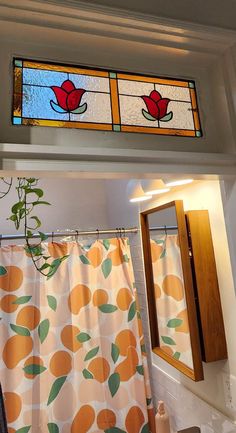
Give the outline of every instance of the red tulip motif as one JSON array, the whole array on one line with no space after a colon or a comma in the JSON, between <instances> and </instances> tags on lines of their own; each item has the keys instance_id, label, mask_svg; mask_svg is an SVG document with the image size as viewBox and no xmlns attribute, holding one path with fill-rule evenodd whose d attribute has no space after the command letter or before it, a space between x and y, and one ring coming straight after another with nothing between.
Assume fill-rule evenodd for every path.
<instances>
[{"instance_id":1,"label":"red tulip motif","mask_svg":"<svg viewBox=\"0 0 236 433\"><path fill-rule=\"evenodd\" d=\"M82 89L77 89L74 84L71 80L67 80L62 83L61 87L57 86L50 86L55 95L57 100L57 104L51 99L50 104L53 110L59 113L66 113L81 114L85 112L87 108L87 102L80 106L81 99L86 90Z\"/></svg>"},{"instance_id":2,"label":"red tulip motif","mask_svg":"<svg viewBox=\"0 0 236 433\"><path fill-rule=\"evenodd\" d=\"M168 105L170 101L170 99L166 98L162 98L161 94L157 91L153 90L150 94L149 96L143 96L141 97L144 101L146 105L148 112L144 109L142 109L143 116L148 120L153 121L161 120L162 121L166 122L171 120L173 116L173 112L171 110L168 114L167 111Z\"/></svg>"}]
</instances>

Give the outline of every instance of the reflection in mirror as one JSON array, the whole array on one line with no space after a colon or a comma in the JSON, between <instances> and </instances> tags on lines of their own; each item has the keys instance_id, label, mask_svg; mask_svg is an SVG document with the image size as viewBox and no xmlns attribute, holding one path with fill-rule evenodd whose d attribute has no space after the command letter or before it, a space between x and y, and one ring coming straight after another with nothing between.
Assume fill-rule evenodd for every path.
<instances>
[{"instance_id":1,"label":"reflection in mirror","mask_svg":"<svg viewBox=\"0 0 236 433\"><path fill-rule=\"evenodd\" d=\"M193 363L186 300L183 273L179 243L178 231L175 207L171 207L148 215L149 234L150 238L152 269L155 294L155 302L158 320L158 332L160 348L169 355L175 359L179 360L185 364L191 369L193 369Z\"/></svg>"},{"instance_id":2,"label":"reflection in mirror","mask_svg":"<svg viewBox=\"0 0 236 433\"><path fill-rule=\"evenodd\" d=\"M153 351L188 376L194 380L203 380L203 374L195 303L188 244L187 231L182 201L178 200L141 213L141 220L144 256L149 308L149 313Z\"/></svg>"}]
</instances>

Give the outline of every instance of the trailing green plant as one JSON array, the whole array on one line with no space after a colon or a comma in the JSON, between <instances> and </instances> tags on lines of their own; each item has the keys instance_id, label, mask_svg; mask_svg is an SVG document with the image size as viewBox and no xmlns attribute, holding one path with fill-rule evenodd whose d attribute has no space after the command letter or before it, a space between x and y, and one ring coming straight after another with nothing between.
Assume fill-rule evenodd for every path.
<instances>
[{"instance_id":1,"label":"trailing green plant","mask_svg":"<svg viewBox=\"0 0 236 433\"><path fill-rule=\"evenodd\" d=\"M16 186L17 200L13 205L11 209L11 214L8 219L14 223L16 230L19 230L23 226L24 236L26 241L25 250L30 255L34 265L37 270L48 279L53 276L61 264L68 256L67 255L54 259L49 255L46 255L42 242L47 239L47 235L39 230L42 224L40 218L36 215L37 211L36 208L41 205L49 205L51 204L43 199L44 193L43 189L38 187L39 178L30 178L18 177L16 181ZM0 199L5 197L10 191L13 186L13 178L8 179L1 177L3 192L0 188ZM35 243L35 235L39 236L39 242Z\"/></svg>"}]
</instances>

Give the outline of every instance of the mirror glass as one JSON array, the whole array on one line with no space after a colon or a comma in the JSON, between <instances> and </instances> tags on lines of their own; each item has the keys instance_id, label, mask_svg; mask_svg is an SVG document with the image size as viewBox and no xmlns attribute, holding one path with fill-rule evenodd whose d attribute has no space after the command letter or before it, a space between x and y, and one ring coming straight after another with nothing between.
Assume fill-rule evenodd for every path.
<instances>
[{"instance_id":1,"label":"mirror glass","mask_svg":"<svg viewBox=\"0 0 236 433\"><path fill-rule=\"evenodd\" d=\"M189 247L185 217L182 200L178 200L141 213L142 234L149 310L152 344L153 351L194 380L201 380L203 376L201 357L200 342L197 323L197 318L192 275L189 253Z\"/></svg>"},{"instance_id":2,"label":"mirror glass","mask_svg":"<svg viewBox=\"0 0 236 433\"><path fill-rule=\"evenodd\" d=\"M160 348L170 356L186 364L189 368L193 369L193 364L187 308L182 265L175 206L148 215L149 234L150 238L151 254L152 270L155 294L155 303L158 320L158 332ZM165 227L165 229L160 229L160 227Z\"/></svg>"}]
</instances>

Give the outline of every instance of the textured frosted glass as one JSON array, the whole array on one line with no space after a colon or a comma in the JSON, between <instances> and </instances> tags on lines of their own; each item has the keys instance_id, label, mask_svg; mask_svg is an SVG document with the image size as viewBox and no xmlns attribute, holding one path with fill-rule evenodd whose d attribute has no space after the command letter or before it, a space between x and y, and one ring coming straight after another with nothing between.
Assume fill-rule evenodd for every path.
<instances>
[{"instance_id":1,"label":"textured frosted glass","mask_svg":"<svg viewBox=\"0 0 236 433\"><path fill-rule=\"evenodd\" d=\"M189 88L166 85L155 84L155 88L162 96L163 97L171 99L171 100L184 101L190 102L191 100L190 95Z\"/></svg>"},{"instance_id":2,"label":"textured frosted glass","mask_svg":"<svg viewBox=\"0 0 236 433\"><path fill-rule=\"evenodd\" d=\"M23 85L23 102L22 107L23 105L22 117L32 118L39 119L37 118L46 119L69 120L69 116L66 112L65 114L55 112L50 105L50 100L56 100L53 92L50 88L44 87Z\"/></svg>"},{"instance_id":3,"label":"textured frosted glass","mask_svg":"<svg viewBox=\"0 0 236 433\"><path fill-rule=\"evenodd\" d=\"M61 86L61 85L64 81L68 79L68 74L63 72L57 72L53 71L41 70L27 68L23 68L23 83L26 84L30 84L42 86Z\"/></svg>"},{"instance_id":4,"label":"textured frosted glass","mask_svg":"<svg viewBox=\"0 0 236 433\"><path fill-rule=\"evenodd\" d=\"M118 79L118 84L119 94L132 95L140 96L145 95L149 95L151 91L155 90L154 89L154 84L150 83L146 83L133 81L125 80Z\"/></svg>"},{"instance_id":5,"label":"textured frosted glass","mask_svg":"<svg viewBox=\"0 0 236 433\"><path fill-rule=\"evenodd\" d=\"M74 84L76 88L83 88L87 90L88 91L96 91L109 93L110 90L109 85L109 79L107 78L101 77L97 77L85 75L69 74L69 78Z\"/></svg>"},{"instance_id":6,"label":"textured frosted glass","mask_svg":"<svg viewBox=\"0 0 236 433\"><path fill-rule=\"evenodd\" d=\"M84 113L79 115L75 114L70 114L70 119L73 121L89 122L102 123L111 123L111 111L110 96L104 93L100 93L86 92L82 98L81 104L87 103L87 109Z\"/></svg>"},{"instance_id":7,"label":"textured frosted glass","mask_svg":"<svg viewBox=\"0 0 236 433\"><path fill-rule=\"evenodd\" d=\"M193 81L186 81L179 79L137 75L80 66L62 65L38 62L21 59L14 59L14 91L12 119L14 125L52 126L74 128L84 128L121 132L135 132L198 137L202 135L197 104L195 85Z\"/></svg>"},{"instance_id":8,"label":"textured frosted glass","mask_svg":"<svg viewBox=\"0 0 236 433\"><path fill-rule=\"evenodd\" d=\"M145 118L142 113L142 109L146 107L143 100L139 97L130 96L126 96L120 95L120 107L121 119L121 123L125 125L131 125L151 127L158 127L158 121L150 121Z\"/></svg>"},{"instance_id":9,"label":"textured frosted glass","mask_svg":"<svg viewBox=\"0 0 236 433\"><path fill-rule=\"evenodd\" d=\"M194 125L192 112L191 105L190 103L182 102L170 101L169 105L168 106L168 111L173 111L173 119L168 122L162 122L160 119L160 127L164 128L169 127L167 128L184 129L188 129L190 130L194 128Z\"/></svg>"}]
</instances>

